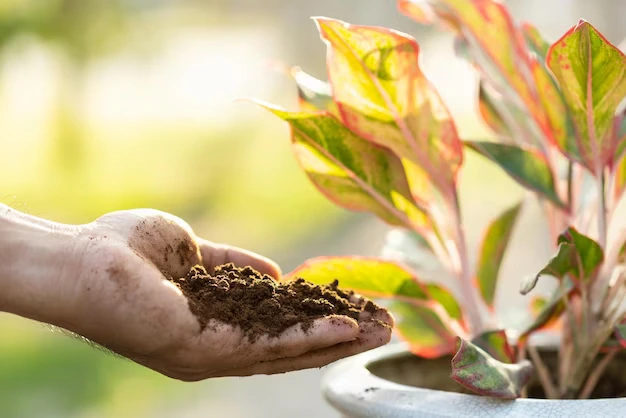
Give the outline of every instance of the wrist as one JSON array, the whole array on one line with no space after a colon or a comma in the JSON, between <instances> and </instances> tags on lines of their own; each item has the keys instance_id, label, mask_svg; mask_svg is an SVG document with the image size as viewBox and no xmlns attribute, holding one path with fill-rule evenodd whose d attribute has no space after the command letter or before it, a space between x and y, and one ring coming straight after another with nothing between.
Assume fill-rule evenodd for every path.
<instances>
[{"instance_id":1,"label":"wrist","mask_svg":"<svg viewBox=\"0 0 626 418\"><path fill-rule=\"evenodd\" d=\"M70 317L72 308L71 297L72 286L68 286L67 280L72 276L68 271L74 263L74 258L78 228L74 226L58 224L18 212L0 204L0 310L47 323L63 326Z\"/></svg>"}]
</instances>

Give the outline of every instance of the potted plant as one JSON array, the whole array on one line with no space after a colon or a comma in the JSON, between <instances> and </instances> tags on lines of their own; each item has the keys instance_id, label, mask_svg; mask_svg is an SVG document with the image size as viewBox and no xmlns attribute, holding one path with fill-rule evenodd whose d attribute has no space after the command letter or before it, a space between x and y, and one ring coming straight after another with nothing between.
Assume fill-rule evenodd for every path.
<instances>
[{"instance_id":1,"label":"potted plant","mask_svg":"<svg viewBox=\"0 0 626 418\"><path fill-rule=\"evenodd\" d=\"M422 23L440 23L455 32L457 52L471 61L480 76L479 107L481 118L496 133L497 141L462 140L443 102L418 65L419 45L412 37L390 29L352 25L329 18L314 19L327 48L328 84L294 68L293 74L299 88L300 109L292 113L268 104L261 104L291 125L294 155L314 185L334 203L351 210L372 212L388 223L404 229L417 255L437 264L454 282L450 288L420 279L420 266L386 258L327 257L310 260L288 275L324 284L336 278L342 286L367 296L385 299L396 320L396 331L407 343L363 354L333 365L324 376L323 391L332 404L349 416L478 416L526 416L547 411L560 416L618 414L626 399L587 399L621 397L626 389L626 382L618 373L622 350L626 347L626 250L626 228L619 229L618 207L626 188L626 112L619 106L626 96L626 57L587 22L581 21L550 46L530 24L516 25L503 4L494 0L399 0L400 10ZM468 149L491 160L539 200L549 225L546 236L555 253L535 275L521 281L521 293L530 293L539 280L553 280L556 286L551 298L531 300L535 314L524 329L503 329L492 313L500 267L524 202L507 209L487 227L474 263L470 259L461 216L457 177ZM530 338L549 328L558 331L558 345Z\"/></svg>"}]
</instances>

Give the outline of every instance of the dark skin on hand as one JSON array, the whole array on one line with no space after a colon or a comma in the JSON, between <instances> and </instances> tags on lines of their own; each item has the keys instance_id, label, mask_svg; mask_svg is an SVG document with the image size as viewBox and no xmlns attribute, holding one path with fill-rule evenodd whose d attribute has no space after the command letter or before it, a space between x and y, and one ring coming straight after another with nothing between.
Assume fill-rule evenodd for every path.
<instances>
[{"instance_id":1,"label":"dark skin on hand","mask_svg":"<svg viewBox=\"0 0 626 418\"><path fill-rule=\"evenodd\" d=\"M167 376L184 381L195 381L213 377L281 373L301 369L321 367L339 359L383 345L389 341L393 319L386 310L378 308L375 312L362 311L357 320L345 316L329 315L317 319L304 331L298 323L276 337L260 336L252 341L238 327L212 320L211 326L202 327L191 311L186 298L168 278L184 277L194 265L202 265L210 274L218 266L231 263L239 267L249 266L280 281L281 272L275 263L261 256L239 248L213 243L197 237L184 221L167 213L145 209L110 213L89 224L77 226L61 225L20 213L0 204L0 283L6 291L0 294L0 309L67 329L132 360Z\"/></svg>"}]
</instances>

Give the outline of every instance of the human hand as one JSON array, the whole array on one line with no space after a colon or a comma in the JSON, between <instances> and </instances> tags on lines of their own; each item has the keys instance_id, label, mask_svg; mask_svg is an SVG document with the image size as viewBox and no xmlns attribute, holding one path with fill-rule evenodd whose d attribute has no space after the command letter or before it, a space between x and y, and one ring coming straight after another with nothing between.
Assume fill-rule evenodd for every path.
<instances>
[{"instance_id":1,"label":"human hand","mask_svg":"<svg viewBox=\"0 0 626 418\"><path fill-rule=\"evenodd\" d=\"M279 279L281 272L274 263L258 255L236 248L212 243L196 237L190 227L180 219L168 214L152 210L137 210L110 213L90 224L79 227L75 237L77 254L66 259L59 283L65 287L64 293L69 296L59 325L160 373L180 380L193 381L213 377L279 373L306 368L321 367L331 362L387 343L390 338L392 317L382 308L372 314L362 311L357 322L345 316L329 316L315 320L312 327L305 332L297 325L289 328L276 338L262 336L251 342L240 329L224 323L202 329L180 290L167 279L184 277L194 265L201 264L211 273L216 266L231 263L241 267L248 266ZM371 321L371 316L381 321Z\"/></svg>"}]
</instances>

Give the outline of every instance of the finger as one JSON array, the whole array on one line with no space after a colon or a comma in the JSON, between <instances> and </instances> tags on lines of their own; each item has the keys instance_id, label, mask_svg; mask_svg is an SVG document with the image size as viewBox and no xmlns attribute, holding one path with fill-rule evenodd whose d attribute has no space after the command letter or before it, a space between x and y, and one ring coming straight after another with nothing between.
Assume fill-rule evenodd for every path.
<instances>
[{"instance_id":1,"label":"finger","mask_svg":"<svg viewBox=\"0 0 626 418\"><path fill-rule=\"evenodd\" d=\"M393 317L387 309L381 307L375 303L370 300L359 295L355 293L350 298L350 302L358 305L362 310L359 316L360 321L364 320L373 319L378 320L389 325L389 326L393 328L395 321Z\"/></svg>"},{"instance_id":2,"label":"finger","mask_svg":"<svg viewBox=\"0 0 626 418\"><path fill-rule=\"evenodd\" d=\"M214 272L215 267L226 264L232 263L237 267L242 267L249 266L263 274L273 276L276 280L280 280L282 274L278 265L271 260L258 254L239 248L222 244L217 244L199 238L198 243L200 247L203 265L210 273Z\"/></svg>"},{"instance_id":3,"label":"finger","mask_svg":"<svg viewBox=\"0 0 626 418\"><path fill-rule=\"evenodd\" d=\"M233 376L249 376L257 374L264 374L268 375L312 368L320 368L340 359L373 349L383 345L389 342L391 337L391 330L388 326L377 321L368 321L360 324L359 338L356 340L339 344L335 346L320 349L306 353L296 357L279 359L272 361L260 363L248 367L233 369L222 372L214 377Z\"/></svg>"},{"instance_id":4,"label":"finger","mask_svg":"<svg viewBox=\"0 0 626 418\"><path fill-rule=\"evenodd\" d=\"M263 361L270 361L278 358L295 357L307 352L339 344L345 342L355 340L359 335L359 326L356 321L346 316L333 315L314 320L310 325L304 328L299 324L289 328L285 331L277 338L269 338L265 337L256 343L266 346L267 357Z\"/></svg>"}]
</instances>

